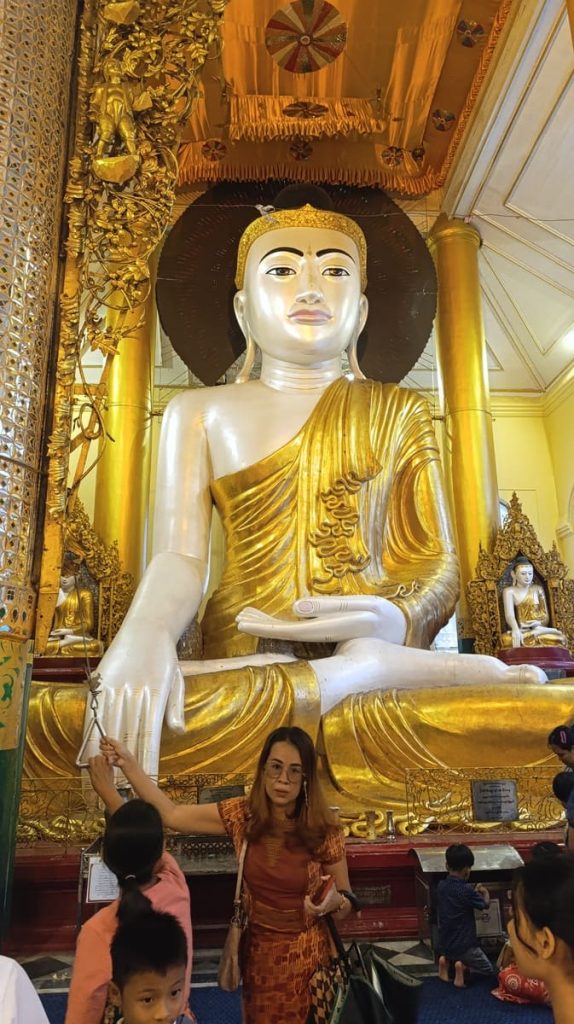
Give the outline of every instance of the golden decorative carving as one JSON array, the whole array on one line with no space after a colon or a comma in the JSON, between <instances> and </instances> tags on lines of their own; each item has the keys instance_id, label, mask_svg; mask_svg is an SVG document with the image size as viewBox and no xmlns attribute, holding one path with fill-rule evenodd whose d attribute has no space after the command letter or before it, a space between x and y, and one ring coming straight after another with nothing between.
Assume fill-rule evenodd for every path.
<instances>
[{"instance_id":1,"label":"golden decorative carving","mask_svg":"<svg viewBox=\"0 0 574 1024\"><path fill-rule=\"evenodd\" d=\"M35 779L23 778L17 830L17 842L21 846L57 845L66 849L71 846L86 845L102 835L104 828L104 818L101 806L94 791L75 775ZM189 803L198 803L201 791L212 790L207 796L211 799L218 799L217 791L225 787L249 787L253 777L242 774L215 774L203 773L195 775L170 776L160 779L159 786L174 802Z\"/></svg>"},{"instance_id":2,"label":"golden decorative carving","mask_svg":"<svg viewBox=\"0 0 574 1024\"><path fill-rule=\"evenodd\" d=\"M408 770L406 774L407 820L399 825L401 832L413 835L426 830L467 832L528 831L544 830L563 824L564 810L552 794L552 780L556 772L556 765L538 766L454 769L440 768ZM519 817L515 822L487 823L474 820L470 782L482 780L499 780L503 778L516 781Z\"/></svg>"},{"instance_id":3,"label":"golden decorative carving","mask_svg":"<svg viewBox=\"0 0 574 1024\"><path fill-rule=\"evenodd\" d=\"M554 543L550 551L544 551L528 518L523 511L519 499L513 494L510 503L509 513L505 523L497 532L493 550L490 554L481 547L476 569L476 578L468 583L467 592L475 637L475 652L494 656L501 645L501 635L506 630L501 605L501 593L504 586L510 583L510 565L518 555L523 555L530 560L536 572L546 584L551 624L566 635L570 649L574 647L574 581L567 578L568 571Z\"/></svg>"},{"instance_id":4,"label":"golden decorative carving","mask_svg":"<svg viewBox=\"0 0 574 1024\"><path fill-rule=\"evenodd\" d=\"M45 647L56 604L62 559L66 515L72 512L79 483L96 464L107 441L102 426L102 404L105 400L111 362L123 338L128 343L150 291L150 259L170 221L178 172L176 154L182 128L198 93L198 76L212 46L219 46L219 25L227 0L123 0L86 0L81 25L74 146L65 197L68 208L67 259L60 308L60 325L53 421L48 448L48 483L36 642L41 652ZM105 358L99 387L88 386L81 373L81 354L89 348L103 352ZM77 370L83 386L82 414L73 420L73 389ZM67 488L70 451L80 450L71 487ZM89 464L88 453L94 439L101 447Z\"/></svg>"}]
</instances>

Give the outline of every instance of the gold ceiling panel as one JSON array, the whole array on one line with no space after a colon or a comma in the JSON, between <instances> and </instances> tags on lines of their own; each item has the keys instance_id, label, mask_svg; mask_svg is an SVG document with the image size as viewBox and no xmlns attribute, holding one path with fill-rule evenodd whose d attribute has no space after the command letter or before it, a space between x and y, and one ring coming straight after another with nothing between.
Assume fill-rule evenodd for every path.
<instances>
[{"instance_id":1,"label":"gold ceiling panel","mask_svg":"<svg viewBox=\"0 0 574 1024\"><path fill-rule=\"evenodd\" d=\"M202 99L197 104L180 149L180 186L199 181L262 180L271 177L320 182L378 185L406 196L425 194L443 184L511 7L510 0L373 0L230 0L223 19L223 48L204 66Z\"/></svg>"}]
</instances>

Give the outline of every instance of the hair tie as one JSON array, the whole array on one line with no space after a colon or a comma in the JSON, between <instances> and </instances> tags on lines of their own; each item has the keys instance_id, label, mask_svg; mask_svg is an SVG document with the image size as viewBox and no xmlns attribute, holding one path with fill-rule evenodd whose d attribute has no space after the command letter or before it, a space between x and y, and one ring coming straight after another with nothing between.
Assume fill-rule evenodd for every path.
<instances>
[{"instance_id":1,"label":"hair tie","mask_svg":"<svg viewBox=\"0 0 574 1024\"><path fill-rule=\"evenodd\" d=\"M567 742L567 735L565 730L561 730L560 733L560 737L561 743L566 744Z\"/></svg>"},{"instance_id":2,"label":"hair tie","mask_svg":"<svg viewBox=\"0 0 574 1024\"><path fill-rule=\"evenodd\" d=\"M136 875L134 874L129 874L125 876L124 881L127 881L133 879L135 880L136 879Z\"/></svg>"}]
</instances>

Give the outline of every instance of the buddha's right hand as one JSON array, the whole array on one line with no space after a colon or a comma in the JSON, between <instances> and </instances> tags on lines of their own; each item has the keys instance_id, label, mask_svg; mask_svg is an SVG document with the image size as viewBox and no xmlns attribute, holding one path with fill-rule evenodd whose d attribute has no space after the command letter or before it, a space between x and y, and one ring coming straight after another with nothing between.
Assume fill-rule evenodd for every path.
<instances>
[{"instance_id":1,"label":"buddha's right hand","mask_svg":"<svg viewBox=\"0 0 574 1024\"><path fill-rule=\"evenodd\" d=\"M137 620L126 621L111 646L102 659L98 668L100 679L97 695L97 717L104 734L121 738L148 774L158 776L161 734L164 718L172 731L184 732L184 683L172 637L152 622ZM83 759L97 755L100 735L97 729L93 728ZM85 732L93 725L93 714L88 699L85 720Z\"/></svg>"},{"instance_id":2,"label":"buddha's right hand","mask_svg":"<svg viewBox=\"0 0 574 1024\"><path fill-rule=\"evenodd\" d=\"M515 648L522 646L522 633L520 628L514 629L514 627L511 631L512 647Z\"/></svg>"}]
</instances>

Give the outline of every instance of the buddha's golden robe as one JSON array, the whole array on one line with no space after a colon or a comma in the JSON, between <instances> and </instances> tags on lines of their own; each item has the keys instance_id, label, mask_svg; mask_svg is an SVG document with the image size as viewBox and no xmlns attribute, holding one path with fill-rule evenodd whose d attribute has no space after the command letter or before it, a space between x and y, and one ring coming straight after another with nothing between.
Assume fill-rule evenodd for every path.
<instances>
[{"instance_id":1,"label":"buddha's golden robe","mask_svg":"<svg viewBox=\"0 0 574 1024\"><path fill-rule=\"evenodd\" d=\"M300 433L277 452L254 465L215 482L211 488L225 528L227 559L221 584L207 608L203 623L206 657L241 655L256 650L257 639L237 633L234 619L240 609L251 604L271 614L287 615L295 598L311 594L378 594L396 600L408 619L407 643L425 647L451 613L457 594L456 563L445 510L435 437L426 403L418 395L392 385L340 380L329 387ZM351 696L322 718L323 778L331 801L342 806L405 810L405 770L416 767L537 763L545 753L544 737L557 722L569 718L573 698L569 687L541 687L519 692L517 686L409 691L391 690ZM283 724L297 724L318 736L320 699L316 677L306 661L188 677L185 714L188 732L182 737L163 731L161 774L252 771L267 732ZM85 699L84 687L34 684L30 708L25 770L29 777L70 774L81 740ZM517 728L517 701L523 705L521 728Z\"/></svg>"},{"instance_id":2,"label":"buddha's golden robe","mask_svg":"<svg viewBox=\"0 0 574 1024\"><path fill-rule=\"evenodd\" d=\"M561 632L539 632L529 628L526 624L536 620L547 626L549 620L548 608L543 588L538 584L531 584L527 594L521 602L514 605L515 616L522 633L522 645L528 647L551 646L560 646L567 647L567 639ZM501 647L506 648L512 647L512 636L511 631L506 631L501 638Z\"/></svg>"},{"instance_id":3,"label":"buddha's golden robe","mask_svg":"<svg viewBox=\"0 0 574 1024\"><path fill-rule=\"evenodd\" d=\"M328 388L302 430L282 448L254 465L213 482L212 491L225 531L226 562L220 585L208 604L202 624L205 658L251 654L257 650L258 638L238 632L234 618L243 607L254 606L271 615L290 616L292 603L301 596L372 594L390 598L403 609L408 624L406 645L426 648L453 612L458 592L457 560L447 518L436 441L426 401L407 389L370 381L349 381L343 376Z\"/></svg>"}]
</instances>

